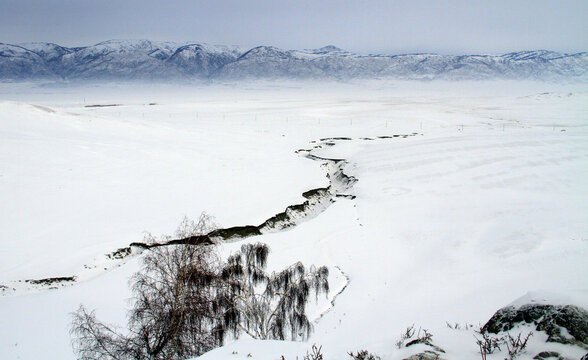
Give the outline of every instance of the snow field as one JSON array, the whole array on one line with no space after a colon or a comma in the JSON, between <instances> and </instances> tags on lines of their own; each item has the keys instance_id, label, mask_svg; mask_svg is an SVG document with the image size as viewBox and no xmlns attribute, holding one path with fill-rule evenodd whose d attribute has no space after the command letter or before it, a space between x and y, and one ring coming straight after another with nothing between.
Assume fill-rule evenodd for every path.
<instances>
[{"instance_id":1,"label":"snow field","mask_svg":"<svg viewBox=\"0 0 588 360\"><path fill-rule=\"evenodd\" d=\"M129 293L126 280L138 267L138 257L119 267L104 260L104 254L141 239L142 232L171 233L184 214L195 219L202 210L214 215L222 226L257 224L291 204L303 202L301 192L328 184L320 164L293 154L299 148L311 148L322 137L350 137L315 151L314 155L347 159L346 173L360 179L351 191L356 199L340 199L317 217L290 230L221 245L221 253L226 256L246 242L265 242L270 245L269 269L278 270L300 259L306 265L328 265L331 271L331 299L346 282L335 266L350 277L348 287L315 325L315 332L306 344L243 339L206 354L202 359L238 358L269 359L302 357L314 342L322 346L326 359L344 359L348 351L366 349L388 359L401 359L415 352L413 348L397 349L394 344L408 325L431 330L434 343L447 351L447 359L479 358L472 331L449 330L445 322L482 325L496 310L532 290L546 290L572 297L577 304L588 308L586 285L588 242L587 93L584 85L537 83L399 83L371 82L339 85L303 84L199 87L146 86L140 89L124 86L67 88L62 95L56 88L1 85L0 138L1 239L0 284L22 286L0 298L0 350L8 359L73 358L67 332L69 314L82 302L107 322L125 325L124 310ZM80 284L38 293L18 284L19 279L79 275ZM316 317L329 308L327 299L308 311ZM360 138L414 133L415 137L368 140ZM83 107L89 104L123 104L110 107Z\"/></svg>"}]
</instances>

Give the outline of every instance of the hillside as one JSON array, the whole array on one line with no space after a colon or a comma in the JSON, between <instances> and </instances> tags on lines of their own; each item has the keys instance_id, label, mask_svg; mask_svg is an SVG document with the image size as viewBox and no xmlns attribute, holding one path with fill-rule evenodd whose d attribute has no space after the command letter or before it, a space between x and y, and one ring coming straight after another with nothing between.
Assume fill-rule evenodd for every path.
<instances>
[{"instance_id":1,"label":"hillside","mask_svg":"<svg viewBox=\"0 0 588 360\"><path fill-rule=\"evenodd\" d=\"M191 43L184 44L143 40L110 40L90 46L69 48L50 43L0 44L0 79L15 81L32 80L208 80L261 79L336 79L340 80L384 78L389 79L443 79L447 80L524 79L556 80L567 79L585 80L588 69L588 54L584 52L573 54L564 54L545 50L516 52L500 55L449 55L425 54L384 55L380 54L364 55L352 53L330 45L319 49L303 50L286 50L268 46L259 46L246 51L236 46L226 46Z\"/></svg>"}]
</instances>

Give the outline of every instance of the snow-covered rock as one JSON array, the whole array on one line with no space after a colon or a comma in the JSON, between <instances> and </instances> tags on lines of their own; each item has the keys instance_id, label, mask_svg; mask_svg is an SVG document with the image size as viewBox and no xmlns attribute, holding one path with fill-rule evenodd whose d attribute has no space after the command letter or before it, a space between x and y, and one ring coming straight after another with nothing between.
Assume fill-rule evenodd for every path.
<instances>
[{"instance_id":1,"label":"snow-covered rock","mask_svg":"<svg viewBox=\"0 0 588 360\"><path fill-rule=\"evenodd\" d=\"M527 304L526 304L518 308L512 307L506 307L499 310L492 317L482 328L482 332L487 332L495 334L510 331L520 324L533 324L536 331L544 331L548 334L547 342L553 342L565 344L575 344L583 347L588 345L588 312L583 308L572 305Z\"/></svg>"},{"instance_id":2,"label":"snow-covered rock","mask_svg":"<svg viewBox=\"0 0 588 360\"><path fill-rule=\"evenodd\" d=\"M491 354L502 347L507 346L509 352L513 351L517 354L526 353L536 359L553 359L566 360L578 357L567 357L571 355L583 355L588 347L588 312L580 305L573 305L583 303L581 299L558 293L542 291L532 291L497 311L480 330L484 340L480 345L480 350L485 349L486 354Z\"/></svg>"}]
</instances>

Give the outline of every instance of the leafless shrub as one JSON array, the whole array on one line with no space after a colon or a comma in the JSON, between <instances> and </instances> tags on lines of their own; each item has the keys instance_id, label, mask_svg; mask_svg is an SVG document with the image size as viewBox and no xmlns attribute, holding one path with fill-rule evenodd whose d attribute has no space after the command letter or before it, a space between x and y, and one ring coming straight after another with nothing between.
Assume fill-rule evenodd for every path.
<instances>
[{"instance_id":1,"label":"leafless shrub","mask_svg":"<svg viewBox=\"0 0 588 360\"><path fill-rule=\"evenodd\" d=\"M303 357L303 360L323 360L323 356L321 352L323 346L317 347L315 343L314 345L313 343L310 354L307 350L307 354Z\"/></svg>"},{"instance_id":2,"label":"leafless shrub","mask_svg":"<svg viewBox=\"0 0 588 360\"><path fill-rule=\"evenodd\" d=\"M467 323L461 324L457 322L451 323L446 321L446 324L447 328L454 330L468 330L473 328L475 326Z\"/></svg>"},{"instance_id":3,"label":"leafless shrub","mask_svg":"<svg viewBox=\"0 0 588 360\"><path fill-rule=\"evenodd\" d=\"M504 340L501 338L496 338L492 337L485 333L481 333L482 339L478 339L478 338L474 336L476 340L476 344L479 346L479 350L482 358L482 360L486 360L488 354L492 354L496 350L501 351L500 345Z\"/></svg>"},{"instance_id":4,"label":"leafless shrub","mask_svg":"<svg viewBox=\"0 0 588 360\"><path fill-rule=\"evenodd\" d=\"M395 344L398 349L402 348L407 340L411 339L414 335L415 333L414 324L410 326L400 335L400 338Z\"/></svg>"},{"instance_id":5,"label":"leafless shrub","mask_svg":"<svg viewBox=\"0 0 588 360\"><path fill-rule=\"evenodd\" d=\"M529 338L534 334L530 331L527 335L522 337L522 333L519 333L516 337L512 337L508 332L505 343L506 342L507 349L511 360L515 359L525 351Z\"/></svg>"},{"instance_id":6,"label":"leafless shrub","mask_svg":"<svg viewBox=\"0 0 588 360\"><path fill-rule=\"evenodd\" d=\"M433 335L426 329L422 329L422 335L421 332L421 328L419 328L416 339L418 342L427 344L431 342L432 340Z\"/></svg>"},{"instance_id":7,"label":"leafless shrub","mask_svg":"<svg viewBox=\"0 0 588 360\"><path fill-rule=\"evenodd\" d=\"M529 339L532 335L532 331L525 336L520 333L515 337L511 336L508 332L506 336L500 337L492 337L485 333L481 333L482 339L478 339L475 335L476 343L479 347L479 350L482 360L486 360L488 354L492 354L496 351L502 351L501 346L506 345L510 360L514 359L520 355L525 351Z\"/></svg>"},{"instance_id":8,"label":"leafless shrub","mask_svg":"<svg viewBox=\"0 0 588 360\"><path fill-rule=\"evenodd\" d=\"M402 348L404 346L409 346L421 343L429 345L432 345L433 334L426 329L419 328L417 333L413 324L406 329L404 333L402 333L399 340L395 344L398 349ZM416 332L416 337L414 336Z\"/></svg>"},{"instance_id":9,"label":"leafless shrub","mask_svg":"<svg viewBox=\"0 0 588 360\"><path fill-rule=\"evenodd\" d=\"M382 359L378 356L374 354L370 353L366 350L361 350L354 354L353 352L349 352L348 354L355 360L379 360Z\"/></svg>"}]
</instances>

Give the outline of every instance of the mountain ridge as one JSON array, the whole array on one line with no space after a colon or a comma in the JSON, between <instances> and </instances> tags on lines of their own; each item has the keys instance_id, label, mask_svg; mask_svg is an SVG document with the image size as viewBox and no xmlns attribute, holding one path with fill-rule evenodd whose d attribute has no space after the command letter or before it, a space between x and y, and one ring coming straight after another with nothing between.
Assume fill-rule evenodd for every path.
<instances>
[{"instance_id":1,"label":"mountain ridge","mask_svg":"<svg viewBox=\"0 0 588 360\"><path fill-rule=\"evenodd\" d=\"M144 40L121 40L104 41L90 46L66 47L53 43L38 42L14 44L0 43L0 79L12 81L35 80L185 80L270 79L329 79L342 80L358 78L385 78L410 80L419 79L424 80L443 79L447 80L521 79L557 80L562 79L588 80L588 52L570 54L544 50L528 50L496 55L444 55L429 53L386 55L382 54L361 55L330 45L318 49L286 50L271 46L259 46L246 50L238 46L214 45L195 42L182 43Z\"/></svg>"}]
</instances>

